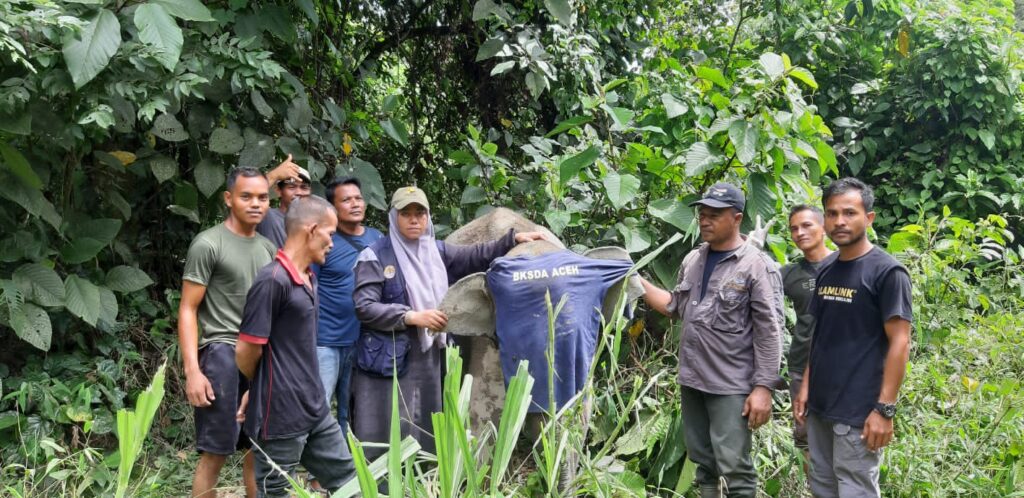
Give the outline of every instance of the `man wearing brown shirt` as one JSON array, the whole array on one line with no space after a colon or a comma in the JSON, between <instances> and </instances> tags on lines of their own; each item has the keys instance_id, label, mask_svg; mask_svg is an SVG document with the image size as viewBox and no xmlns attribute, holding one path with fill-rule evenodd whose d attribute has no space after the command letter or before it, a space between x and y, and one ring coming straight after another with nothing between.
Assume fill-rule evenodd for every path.
<instances>
[{"instance_id":1,"label":"man wearing brown shirt","mask_svg":"<svg viewBox=\"0 0 1024 498\"><path fill-rule=\"evenodd\" d=\"M777 381L781 359L782 309L782 285L777 265L754 245L748 244L740 231L745 201L742 191L727 182L712 185L699 202L698 220L703 243L684 257L675 288L670 293L644 280L645 300L651 308L682 322L678 381L681 387L685 442L691 460L698 465L696 479L703 497L755 497L757 489L757 478L751 455L751 432L768 421L771 414L771 386Z\"/></svg>"}]
</instances>

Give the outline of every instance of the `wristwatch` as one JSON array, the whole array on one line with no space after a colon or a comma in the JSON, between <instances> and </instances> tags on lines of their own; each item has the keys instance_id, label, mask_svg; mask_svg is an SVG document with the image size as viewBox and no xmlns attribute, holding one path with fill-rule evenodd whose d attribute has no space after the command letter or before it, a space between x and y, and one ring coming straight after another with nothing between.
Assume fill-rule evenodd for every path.
<instances>
[{"instance_id":1,"label":"wristwatch","mask_svg":"<svg viewBox=\"0 0 1024 498\"><path fill-rule=\"evenodd\" d=\"M897 408L895 403L887 403L879 402L875 404L874 410L887 419L891 419L896 415Z\"/></svg>"}]
</instances>

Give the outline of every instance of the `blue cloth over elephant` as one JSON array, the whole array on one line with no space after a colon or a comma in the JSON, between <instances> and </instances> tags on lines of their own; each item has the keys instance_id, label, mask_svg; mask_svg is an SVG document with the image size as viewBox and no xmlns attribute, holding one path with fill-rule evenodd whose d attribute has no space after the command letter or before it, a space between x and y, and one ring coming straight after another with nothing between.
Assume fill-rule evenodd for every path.
<instances>
[{"instance_id":1,"label":"blue cloth over elephant","mask_svg":"<svg viewBox=\"0 0 1024 498\"><path fill-rule=\"evenodd\" d=\"M608 289L623 278L632 266L630 261L587 258L569 251L559 251L536 256L504 257L494 260L487 274L487 285L496 307L496 330L505 383L515 374L521 359L529 360L529 373L536 379L532 390L533 402L528 410L533 414L550 410L548 387L548 362L545 354L548 348L548 312L545 297L549 291L553 310L564 296L569 296L555 323L554 351L554 394L557 409L563 406L584 387L596 349L598 333L601 326L601 307Z\"/></svg>"}]
</instances>

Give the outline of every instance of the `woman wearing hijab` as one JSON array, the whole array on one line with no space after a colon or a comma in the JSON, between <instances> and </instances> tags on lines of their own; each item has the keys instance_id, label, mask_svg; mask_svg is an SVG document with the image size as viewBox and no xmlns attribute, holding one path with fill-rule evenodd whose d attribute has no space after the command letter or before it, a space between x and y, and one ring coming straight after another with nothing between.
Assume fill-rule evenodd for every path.
<instances>
[{"instance_id":1,"label":"woman wearing hijab","mask_svg":"<svg viewBox=\"0 0 1024 498\"><path fill-rule=\"evenodd\" d=\"M403 187L393 194L389 216L389 235L364 250L356 263L354 299L357 317L365 326L380 332L369 334L364 332L356 346L357 367L353 373L354 404L352 414L352 429L356 437L363 442L387 442L390 434L392 370L397 369L399 376L399 397L402 437L413 435L425 451L435 453L431 414L442 410L442 349L448 345L447 335L441 332L446 327L447 317L438 308L450 284L469 274L486 270L493 259L502 256L518 243L541 239L540 232L516 233L512 230L496 241L469 246L450 245L436 240L425 193L416 187ZM372 459L384 450L367 448L367 456Z\"/></svg>"}]
</instances>

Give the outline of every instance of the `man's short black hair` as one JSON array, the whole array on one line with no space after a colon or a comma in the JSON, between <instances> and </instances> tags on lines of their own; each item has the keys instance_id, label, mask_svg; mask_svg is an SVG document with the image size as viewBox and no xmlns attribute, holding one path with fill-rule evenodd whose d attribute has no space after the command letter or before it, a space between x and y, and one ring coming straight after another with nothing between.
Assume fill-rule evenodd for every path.
<instances>
[{"instance_id":1,"label":"man's short black hair","mask_svg":"<svg viewBox=\"0 0 1024 498\"><path fill-rule=\"evenodd\" d=\"M788 219L792 219L795 214L805 211L810 211L815 214L819 222L823 224L824 220L823 209L809 204L797 204L790 209Z\"/></svg>"},{"instance_id":2,"label":"man's short black hair","mask_svg":"<svg viewBox=\"0 0 1024 498\"><path fill-rule=\"evenodd\" d=\"M334 205L334 202L337 188L342 185L354 185L361 190L361 183L358 178L351 176L347 176L343 177L337 177L330 181L326 187L325 192L326 199L330 204Z\"/></svg>"},{"instance_id":3,"label":"man's short black hair","mask_svg":"<svg viewBox=\"0 0 1024 498\"><path fill-rule=\"evenodd\" d=\"M226 190L231 192L236 182L238 177L246 177L250 178L255 177L264 177L263 173L256 168L247 166L245 167L236 167L231 169L228 173L226 179Z\"/></svg>"},{"instance_id":4,"label":"man's short black hair","mask_svg":"<svg viewBox=\"0 0 1024 498\"><path fill-rule=\"evenodd\" d=\"M874 198L873 189L868 185L858 179L851 177L846 177L837 180L828 185L823 191L822 205L826 208L828 202L831 197L848 193L855 190L859 192L862 200L862 204L865 212L871 212L873 209Z\"/></svg>"}]
</instances>

